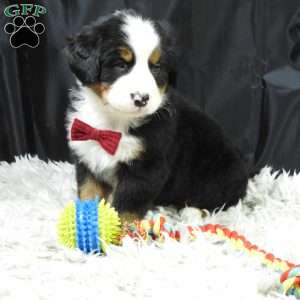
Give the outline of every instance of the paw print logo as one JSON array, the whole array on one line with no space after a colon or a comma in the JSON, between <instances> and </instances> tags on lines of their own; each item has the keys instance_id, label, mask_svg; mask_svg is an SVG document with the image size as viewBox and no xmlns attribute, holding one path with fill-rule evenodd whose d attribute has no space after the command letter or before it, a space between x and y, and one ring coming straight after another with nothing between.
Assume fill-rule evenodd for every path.
<instances>
[{"instance_id":1,"label":"paw print logo","mask_svg":"<svg viewBox=\"0 0 300 300\"><path fill-rule=\"evenodd\" d=\"M31 48L35 48L39 45L40 39L39 35L41 35L45 30L45 26L41 23L36 21L35 17L31 16L28 16L25 18L21 16L16 16L11 23L7 23L4 28L5 32L10 35L10 43L13 48L18 48L22 46L27 46Z\"/></svg>"}]
</instances>

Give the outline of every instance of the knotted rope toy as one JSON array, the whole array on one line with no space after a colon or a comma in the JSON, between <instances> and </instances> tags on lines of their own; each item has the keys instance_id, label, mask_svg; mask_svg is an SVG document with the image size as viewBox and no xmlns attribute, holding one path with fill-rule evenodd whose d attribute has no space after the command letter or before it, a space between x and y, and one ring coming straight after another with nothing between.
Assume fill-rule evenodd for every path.
<instances>
[{"instance_id":1,"label":"knotted rope toy","mask_svg":"<svg viewBox=\"0 0 300 300\"><path fill-rule=\"evenodd\" d=\"M106 246L110 244L120 245L122 237L127 235L133 238L143 239L148 241L155 240L163 242L166 236L178 241L182 240L182 236L181 231L177 229L166 221L166 218L158 214L153 216L149 219L142 220L138 220L130 224L122 224L117 212L104 200L94 199L96 200L82 201L78 200L67 205L61 214L58 221L58 235L60 244L70 248L78 248L86 253L105 253ZM191 240L196 239L198 233L202 232L214 236L216 236L222 240L228 241L238 250L247 252L248 254L259 257L264 265L276 271L281 273L280 281L283 292L287 295L293 295L300 300L300 266L281 259L261 249L257 246L248 241L245 237L219 224L207 224L199 226L186 226L186 230Z\"/></svg>"}]
</instances>

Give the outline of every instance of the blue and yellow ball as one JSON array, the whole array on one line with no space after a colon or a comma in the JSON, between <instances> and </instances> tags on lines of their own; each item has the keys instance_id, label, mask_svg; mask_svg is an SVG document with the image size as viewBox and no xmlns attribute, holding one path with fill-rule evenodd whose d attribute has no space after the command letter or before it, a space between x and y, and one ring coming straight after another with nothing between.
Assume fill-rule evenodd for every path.
<instances>
[{"instance_id":1,"label":"blue and yellow ball","mask_svg":"<svg viewBox=\"0 0 300 300\"><path fill-rule=\"evenodd\" d=\"M86 253L98 253L105 252L107 245L112 244L119 244L120 238L122 232L120 219L116 210L103 200L95 199L82 201L78 199L74 202L68 203L60 215L58 220L58 224L57 228L58 232L58 239L60 244L69 248L77 248Z\"/></svg>"}]
</instances>

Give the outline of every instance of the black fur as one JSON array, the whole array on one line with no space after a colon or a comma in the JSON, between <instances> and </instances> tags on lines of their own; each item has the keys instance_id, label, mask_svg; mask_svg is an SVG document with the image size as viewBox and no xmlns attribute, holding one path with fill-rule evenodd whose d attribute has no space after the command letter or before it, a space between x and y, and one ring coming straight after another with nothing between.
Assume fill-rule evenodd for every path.
<instances>
[{"instance_id":1,"label":"black fur","mask_svg":"<svg viewBox=\"0 0 300 300\"><path fill-rule=\"evenodd\" d=\"M243 160L217 124L197 108L178 96L171 90L168 96L169 101L167 109L163 108L144 125L131 131L132 134L143 138L147 150L142 158L134 161L130 164L121 164L118 173L119 184L114 196L115 204L119 211L126 211L133 212L143 215L147 209L152 208L157 205L172 205L182 209L185 205L211 210L222 207L226 208L237 203L245 194L248 178L247 170Z\"/></svg>"},{"instance_id":2,"label":"black fur","mask_svg":"<svg viewBox=\"0 0 300 300\"><path fill-rule=\"evenodd\" d=\"M152 116L148 116L146 121L139 127L130 129L130 134L141 138L145 146L145 152L137 159L128 163L120 163L117 172L117 185L113 194L114 205L119 212L129 212L143 216L147 210L158 205L173 205L180 209L186 205L211 210L222 207L226 208L237 203L245 195L248 179L248 173L246 165L237 151L217 124L195 106L182 98L170 87L167 92L167 100L164 106ZM113 17L93 24L85 28L81 34L71 41L66 51L72 71L85 84L97 82L107 82L112 83L119 75L111 66L107 67L111 59L115 59L113 50L117 47L124 44L124 38L119 30L122 19ZM162 38L162 45L163 55L161 64L153 74L159 85L165 84L174 68L172 41L160 23L155 23ZM92 173L85 165L77 162L77 178L79 186L86 176L92 176L102 182L101 176Z\"/></svg>"}]
</instances>

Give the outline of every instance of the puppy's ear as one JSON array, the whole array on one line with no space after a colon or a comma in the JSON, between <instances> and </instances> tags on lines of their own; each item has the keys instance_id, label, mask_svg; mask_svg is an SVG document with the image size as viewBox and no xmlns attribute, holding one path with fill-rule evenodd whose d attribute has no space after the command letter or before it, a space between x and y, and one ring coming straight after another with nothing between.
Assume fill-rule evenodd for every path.
<instances>
[{"instance_id":1,"label":"puppy's ear","mask_svg":"<svg viewBox=\"0 0 300 300\"><path fill-rule=\"evenodd\" d=\"M168 49L173 50L175 51L177 38L176 35L176 33L174 29L170 23L164 20L160 20L155 22L157 30L158 30L159 34L163 37L163 41Z\"/></svg>"},{"instance_id":2,"label":"puppy's ear","mask_svg":"<svg viewBox=\"0 0 300 300\"><path fill-rule=\"evenodd\" d=\"M67 45L63 51L68 61L70 68L76 77L84 84L89 84L94 83L98 79L100 71L99 64L99 54L97 54L96 48L91 41L88 36L82 35L80 34L76 36L67 39ZM98 48L98 53L100 52Z\"/></svg>"},{"instance_id":3,"label":"puppy's ear","mask_svg":"<svg viewBox=\"0 0 300 300\"><path fill-rule=\"evenodd\" d=\"M178 56L177 37L174 29L171 24L164 20L160 21L155 21L156 27L156 28L158 32L162 38L162 46L166 54L166 58L169 69L169 85L171 85L175 86L176 84L177 72Z\"/></svg>"}]
</instances>

